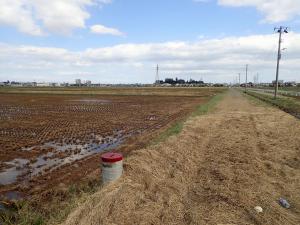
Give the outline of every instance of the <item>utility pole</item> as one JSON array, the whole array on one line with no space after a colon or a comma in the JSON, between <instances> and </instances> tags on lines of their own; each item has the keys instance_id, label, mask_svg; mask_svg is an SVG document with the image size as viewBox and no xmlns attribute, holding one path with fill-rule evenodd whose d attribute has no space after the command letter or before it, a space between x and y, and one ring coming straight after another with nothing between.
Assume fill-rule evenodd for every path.
<instances>
[{"instance_id":1,"label":"utility pole","mask_svg":"<svg viewBox=\"0 0 300 225\"><path fill-rule=\"evenodd\" d=\"M281 52L282 48L281 50L282 37L282 33L288 33L288 28L286 27L281 26L278 28L274 28L274 32L275 31L279 33L278 49L277 60L276 75L275 92L274 98L276 99L277 98L278 86L279 71L279 67L281 56Z\"/></svg>"},{"instance_id":2,"label":"utility pole","mask_svg":"<svg viewBox=\"0 0 300 225\"><path fill-rule=\"evenodd\" d=\"M258 84L258 72L257 74L253 76L253 82L255 86Z\"/></svg>"},{"instance_id":3,"label":"utility pole","mask_svg":"<svg viewBox=\"0 0 300 225\"><path fill-rule=\"evenodd\" d=\"M248 72L248 63L246 66L246 77L245 88L245 92L247 92L247 86L248 78L247 80Z\"/></svg>"},{"instance_id":4,"label":"utility pole","mask_svg":"<svg viewBox=\"0 0 300 225\"><path fill-rule=\"evenodd\" d=\"M240 72L238 75L239 75L238 79L239 77L239 86L240 84L240 74L241 76Z\"/></svg>"},{"instance_id":5,"label":"utility pole","mask_svg":"<svg viewBox=\"0 0 300 225\"><path fill-rule=\"evenodd\" d=\"M156 78L155 83L158 84L159 82L159 67L157 63L156 72L156 76L155 80Z\"/></svg>"}]
</instances>

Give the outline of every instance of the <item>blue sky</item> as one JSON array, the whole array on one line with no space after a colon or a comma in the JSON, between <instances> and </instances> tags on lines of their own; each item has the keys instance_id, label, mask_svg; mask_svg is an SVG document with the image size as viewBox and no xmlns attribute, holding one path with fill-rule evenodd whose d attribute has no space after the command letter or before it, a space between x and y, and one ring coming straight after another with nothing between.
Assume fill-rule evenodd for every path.
<instances>
[{"instance_id":1,"label":"blue sky","mask_svg":"<svg viewBox=\"0 0 300 225\"><path fill-rule=\"evenodd\" d=\"M283 80L299 80L300 37L298 33L300 28L300 2L296 0L201 0L159 0L55 0L51 1L41 0L0 0L0 60L0 81L9 79L24 81L29 80L42 81L73 82L75 78L96 82L115 83L153 82L155 65L158 63L162 69L160 78L169 77L181 77L185 79L191 77L210 82L232 82L238 73L243 71L244 64L250 64L250 70L252 74L260 73L261 81L269 81L273 79L277 37L273 32L273 28L282 24L291 27L292 32L284 37L284 43L288 49L283 55L282 68Z\"/></svg>"}]
</instances>

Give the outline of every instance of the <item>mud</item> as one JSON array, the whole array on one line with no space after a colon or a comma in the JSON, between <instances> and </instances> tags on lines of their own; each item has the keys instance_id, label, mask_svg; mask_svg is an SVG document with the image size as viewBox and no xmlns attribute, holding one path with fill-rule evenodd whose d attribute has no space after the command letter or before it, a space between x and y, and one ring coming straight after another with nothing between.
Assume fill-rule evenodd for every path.
<instances>
[{"instance_id":1,"label":"mud","mask_svg":"<svg viewBox=\"0 0 300 225\"><path fill-rule=\"evenodd\" d=\"M29 195L40 193L62 183L66 185L76 183L85 178L99 168L100 160L99 154L104 151L118 149L127 154L130 150L143 145L151 135L162 129L172 122L184 117L198 105L206 101L208 97L138 96L98 96L22 94L0 94L0 193L6 193L12 190L16 190Z\"/></svg>"}]
</instances>

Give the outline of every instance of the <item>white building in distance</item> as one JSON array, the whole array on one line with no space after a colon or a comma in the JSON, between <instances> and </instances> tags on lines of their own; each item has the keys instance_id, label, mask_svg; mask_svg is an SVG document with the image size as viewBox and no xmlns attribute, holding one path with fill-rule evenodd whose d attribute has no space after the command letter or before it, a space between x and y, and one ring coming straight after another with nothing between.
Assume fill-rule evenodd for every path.
<instances>
[{"instance_id":1,"label":"white building in distance","mask_svg":"<svg viewBox=\"0 0 300 225\"><path fill-rule=\"evenodd\" d=\"M81 79L76 79L75 82L76 85L81 86Z\"/></svg>"},{"instance_id":2,"label":"white building in distance","mask_svg":"<svg viewBox=\"0 0 300 225\"><path fill-rule=\"evenodd\" d=\"M92 82L89 80L87 80L86 83L87 86L91 86Z\"/></svg>"}]
</instances>

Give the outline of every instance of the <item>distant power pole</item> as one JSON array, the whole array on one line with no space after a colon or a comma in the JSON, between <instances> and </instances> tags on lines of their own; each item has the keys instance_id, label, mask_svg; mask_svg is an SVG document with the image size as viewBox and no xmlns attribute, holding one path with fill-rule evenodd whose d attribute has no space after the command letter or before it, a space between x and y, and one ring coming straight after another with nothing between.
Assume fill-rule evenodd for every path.
<instances>
[{"instance_id":1,"label":"distant power pole","mask_svg":"<svg viewBox=\"0 0 300 225\"><path fill-rule=\"evenodd\" d=\"M257 74L253 76L253 81L254 85L257 85L258 83L258 72Z\"/></svg>"},{"instance_id":2,"label":"distant power pole","mask_svg":"<svg viewBox=\"0 0 300 225\"><path fill-rule=\"evenodd\" d=\"M279 34L278 48L277 61L276 75L275 92L274 98L276 99L277 98L278 86L279 69L279 67L281 56L281 52L282 48L281 50L282 37L282 33L288 33L288 28L286 27L281 26L278 28L274 28L274 31L278 32Z\"/></svg>"},{"instance_id":3,"label":"distant power pole","mask_svg":"<svg viewBox=\"0 0 300 225\"><path fill-rule=\"evenodd\" d=\"M155 80L156 78L155 83L159 83L159 67L157 63L156 72L156 76Z\"/></svg>"},{"instance_id":4,"label":"distant power pole","mask_svg":"<svg viewBox=\"0 0 300 225\"><path fill-rule=\"evenodd\" d=\"M247 87L248 77L247 79L248 73L248 63L246 66L246 77L245 88L245 92L247 92Z\"/></svg>"},{"instance_id":5,"label":"distant power pole","mask_svg":"<svg viewBox=\"0 0 300 225\"><path fill-rule=\"evenodd\" d=\"M239 78L239 86L240 84L240 74L241 76L240 72L238 75L239 75L238 80Z\"/></svg>"}]
</instances>

